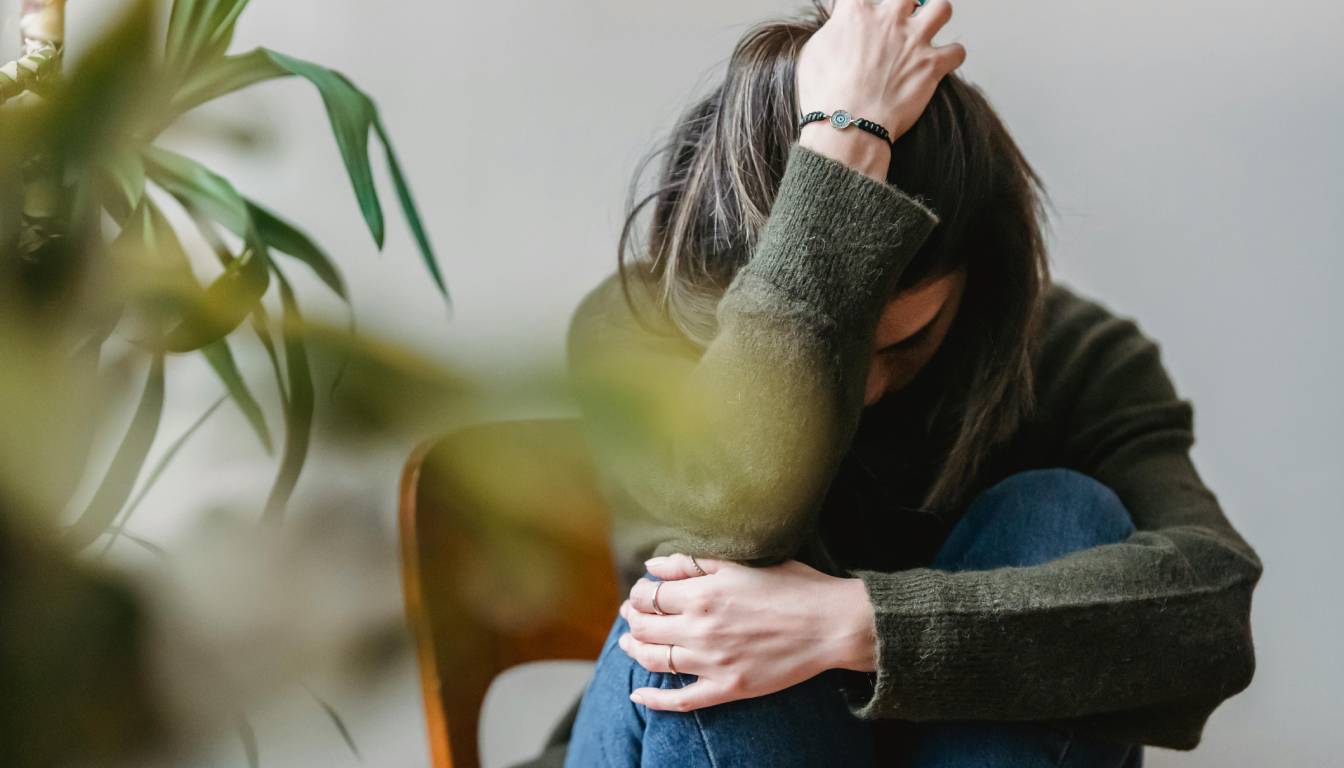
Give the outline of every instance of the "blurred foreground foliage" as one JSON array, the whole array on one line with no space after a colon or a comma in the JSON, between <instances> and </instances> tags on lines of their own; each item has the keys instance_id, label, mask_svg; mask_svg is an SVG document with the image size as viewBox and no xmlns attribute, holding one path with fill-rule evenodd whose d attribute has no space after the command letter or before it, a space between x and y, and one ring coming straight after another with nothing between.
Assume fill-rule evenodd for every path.
<instances>
[{"instance_id":1,"label":"blurred foreground foliage","mask_svg":"<svg viewBox=\"0 0 1344 768\"><path fill-rule=\"evenodd\" d=\"M395 582L395 560L350 510L324 499L323 514L351 519L305 518L244 533L218 522L185 553L168 553L130 532L127 519L183 443L228 397L269 454L278 438L234 353L240 336L264 349L283 416L283 436L269 498L251 517L280 524L315 438L325 435L354 454L381 440L410 452L406 441L477 419L489 394L461 372L393 342L353 333L350 322L305 318L287 269L307 269L348 305L346 284L333 258L300 229L197 161L154 145L161 132L201 104L264 81L293 76L311 83L321 96L363 220L381 249L386 227L368 153L371 136L381 143L395 192L432 284L448 300L447 287L382 119L371 100L338 72L265 49L234 55L227 51L246 0L175 0L164 36L156 35L157 3L135 0L87 51L62 69L60 43L39 49L43 67L19 72L0 89L0 686L0 762L8 766L141 764L140 756L182 748L183 739L208 739L221 726L237 729L255 762L255 738L239 711L284 685L331 668L379 662L387 631L401 631L400 607L368 585ZM167 448L160 427L174 360L201 354L220 382L222 399ZM121 536L141 544L165 563L148 583L81 554ZM198 228L217 266L203 276L164 206ZM530 384L532 393L554 391L560 384L539 374ZM350 734L331 706L319 700L353 750ZM130 396L129 422L111 407ZM110 432L117 436L110 456L98 450Z\"/></svg>"},{"instance_id":2,"label":"blurred foreground foliage","mask_svg":"<svg viewBox=\"0 0 1344 768\"><path fill-rule=\"evenodd\" d=\"M383 446L404 457L416 441L539 403L571 402L562 373L531 364L516 368L506 392L402 344L354 332L351 320L305 315L288 270L305 269L349 307L349 294L337 262L302 230L195 160L155 145L163 130L201 104L265 81L293 76L312 84L323 100L362 220L379 248L386 228L368 151L375 138L428 278L447 302L448 290L400 163L374 103L338 72L266 49L230 55L234 27L248 0L176 0L166 9L149 0L128 0L123 16L66 67L59 39L34 49L42 62L0 84L0 692L0 762L7 766L183 764L180 756L235 732L249 763L257 763L257 735L247 715L284 689L349 678L366 683L387 665L390 634L403 632L396 559L364 502L327 497L286 513L313 443L324 440L357 462ZM577 565L559 554L559 541L589 541L602 524L580 444L568 438L519 444L497 434L444 451L456 501L471 497L434 588L449 591L462 625L511 631L570 610L557 599L578 568L606 568L592 557ZM277 464L265 503L233 517L212 516L169 549L135 534L129 517L197 429L225 403L238 408L259 445ZM705 413L682 401L676 375L629 365L623 357L598 370L584 383L597 430L636 463L676 432L688 443L707 428ZM219 398L182 434L161 434L170 377L182 357L201 355L220 384ZM280 405L282 432L270 421L236 351L250 344ZM147 575L88 556L128 541L153 553ZM329 703L317 699L341 737L357 755L353 734ZM201 499L184 498L181 513L199 516ZM170 10L165 35L155 34L159 10ZM184 237L171 221L186 221L200 236ZM63 0L26 0L26 7L64 5Z\"/></svg>"}]
</instances>

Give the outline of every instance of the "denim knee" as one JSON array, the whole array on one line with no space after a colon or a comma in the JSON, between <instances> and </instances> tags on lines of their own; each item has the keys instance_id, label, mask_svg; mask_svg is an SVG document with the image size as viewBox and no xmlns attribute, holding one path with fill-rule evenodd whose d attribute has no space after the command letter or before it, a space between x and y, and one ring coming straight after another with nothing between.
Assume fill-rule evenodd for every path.
<instances>
[{"instance_id":1,"label":"denim knee","mask_svg":"<svg viewBox=\"0 0 1344 768\"><path fill-rule=\"evenodd\" d=\"M1085 474L1068 468L1045 468L1023 471L1007 477L985 491L971 503L939 552L935 567L951 569L990 568L1008 565L1033 565L1077 550L1124 540L1135 531L1131 517L1118 496L1108 486Z\"/></svg>"}]
</instances>

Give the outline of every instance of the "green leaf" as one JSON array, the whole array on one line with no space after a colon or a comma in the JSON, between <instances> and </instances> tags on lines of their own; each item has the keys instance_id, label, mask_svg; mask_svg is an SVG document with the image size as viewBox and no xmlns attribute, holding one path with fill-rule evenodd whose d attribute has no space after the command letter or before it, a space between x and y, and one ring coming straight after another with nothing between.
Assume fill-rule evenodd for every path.
<instances>
[{"instance_id":1,"label":"green leaf","mask_svg":"<svg viewBox=\"0 0 1344 768\"><path fill-rule=\"evenodd\" d=\"M382 249L385 234L383 214L374 183L368 152L369 134L376 116L376 108L370 98L360 91L342 74L315 64L269 51L272 60L289 73L305 78L317 88L326 107L333 132L353 186L363 215L377 245Z\"/></svg>"},{"instance_id":2,"label":"green leaf","mask_svg":"<svg viewBox=\"0 0 1344 768\"><path fill-rule=\"evenodd\" d=\"M237 20L248 4L248 0L175 0L169 20L165 50L165 61L170 68L184 72L189 72L202 63L222 56L230 45Z\"/></svg>"},{"instance_id":3,"label":"green leaf","mask_svg":"<svg viewBox=\"0 0 1344 768\"><path fill-rule=\"evenodd\" d=\"M99 168L100 181L106 192L104 199L105 206L116 222L124 222L131 214L139 209L141 200L144 194L146 173L143 161L136 152L120 148L110 152Z\"/></svg>"},{"instance_id":4,"label":"green leaf","mask_svg":"<svg viewBox=\"0 0 1344 768\"><path fill-rule=\"evenodd\" d=\"M259 302L255 307L250 317L250 321L254 331L267 354L275 377L278 392L285 415L285 421L288 422L289 403L286 382L275 344L271 337L270 322L269 317L264 305Z\"/></svg>"},{"instance_id":5,"label":"green leaf","mask_svg":"<svg viewBox=\"0 0 1344 768\"><path fill-rule=\"evenodd\" d=\"M264 515L267 522L278 522L284 513L306 460L314 416L314 386L303 336L302 319L291 287L279 268L273 266L279 286L284 312L284 332L285 360L289 386L286 441L284 455L278 474L268 498Z\"/></svg>"},{"instance_id":6,"label":"green leaf","mask_svg":"<svg viewBox=\"0 0 1344 768\"><path fill-rule=\"evenodd\" d=\"M65 530L63 540L73 551L79 551L93 543L113 522L128 498L143 466L158 429L164 402L164 356L157 353L152 360L144 391L129 428L100 485L85 510L74 523Z\"/></svg>"},{"instance_id":7,"label":"green leaf","mask_svg":"<svg viewBox=\"0 0 1344 768\"><path fill-rule=\"evenodd\" d=\"M264 81L281 77L287 77L291 74L275 62L266 50L258 49L245 54L224 57L208 63L197 70L172 97L169 112L174 118L205 103Z\"/></svg>"},{"instance_id":8,"label":"green leaf","mask_svg":"<svg viewBox=\"0 0 1344 768\"><path fill-rule=\"evenodd\" d=\"M154 87L150 53L155 3L149 0L121 4L130 8L89 49L67 75L59 78L46 102L49 107L40 118L44 124L40 132L48 143L44 151L62 159L70 171L82 174L93 170L84 162L98 160L111 142L120 141L125 132L133 132L145 117L144 93ZM79 174L75 179L87 178Z\"/></svg>"},{"instance_id":9,"label":"green leaf","mask_svg":"<svg viewBox=\"0 0 1344 768\"><path fill-rule=\"evenodd\" d=\"M202 352L257 435L267 454L271 455L273 451L271 437L261 407L248 388L226 339L220 339L203 348Z\"/></svg>"},{"instance_id":10,"label":"green leaf","mask_svg":"<svg viewBox=\"0 0 1344 768\"><path fill-rule=\"evenodd\" d=\"M157 257L161 263L189 271L190 265L189 259L175 231L160 208L148 196L142 196L138 214L131 217L120 237L135 239L146 252Z\"/></svg>"},{"instance_id":11,"label":"green leaf","mask_svg":"<svg viewBox=\"0 0 1344 768\"><path fill-rule=\"evenodd\" d=\"M327 109L331 125L362 211L376 243L381 250L384 242L384 223L381 207L373 181L368 154L369 131L376 127L379 140L383 143L404 213L414 232L422 256L441 293L447 298L447 290L404 175L375 105L370 98L357 88L342 74L318 65L270 51L271 58L284 69L307 80L317 87Z\"/></svg>"},{"instance_id":12,"label":"green leaf","mask_svg":"<svg viewBox=\"0 0 1344 768\"><path fill-rule=\"evenodd\" d=\"M257 229L248 205L229 182L193 160L157 147L149 147L142 151L149 177L189 208L239 234L248 246L205 291L203 300L189 310L181 325L169 332L164 342L168 351L183 352L200 349L228 335L244 320L269 287L268 250Z\"/></svg>"},{"instance_id":13,"label":"green leaf","mask_svg":"<svg viewBox=\"0 0 1344 768\"><path fill-rule=\"evenodd\" d=\"M269 247L295 258L308 265L321 280L338 296L348 301L348 295L341 275L326 253L306 234L255 202L248 200L247 205L260 237Z\"/></svg>"},{"instance_id":14,"label":"green leaf","mask_svg":"<svg viewBox=\"0 0 1344 768\"><path fill-rule=\"evenodd\" d=\"M181 324L170 330L160 343L165 351L180 353L199 350L229 335L240 325L267 290L269 280L264 259L251 250L246 250L225 269L224 273L207 287L200 301L186 306Z\"/></svg>"},{"instance_id":15,"label":"green leaf","mask_svg":"<svg viewBox=\"0 0 1344 768\"><path fill-rule=\"evenodd\" d=\"M326 108L332 129L362 214L376 245L381 249L385 240L385 219L374 181L369 155L370 132L374 132L383 146L400 205L414 236L422 259L441 294L451 303L447 288L403 168L399 161L389 135L374 102L341 73L316 64L265 49L259 49L244 55L229 57L206 69L174 98L175 109L184 111L212 99L261 81L284 75L303 77L317 88Z\"/></svg>"},{"instance_id":16,"label":"green leaf","mask_svg":"<svg viewBox=\"0 0 1344 768\"><path fill-rule=\"evenodd\" d=\"M245 201L230 182L192 159L155 146L148 146L141 151L149 178L186 204L202 212L210 219L219 223L246 240L257 242L256 229Z\"/></svg>"},{"instance_id":17,"label":"green leaf","mask_svg":"<svg viewBox=\"0 0 1344 768\"><path fill-rule=\"evenodd\" d=\"M216 400L190 427L173 442L155 464L138 492L120 514L120 521L110 529L110 536L101 553L104 557L121 535L135 542L135 537L124 529L133 513L152 488L181 449L200 428L218 409L229 396L225 395Z\"/></svg>"},{"instance_id":18,"label":"green leaf","mask_svg":"<svg viewBox=\"0 0 1344 768\"><path fill-rule=\"evenodd\" d=\"M422 259L443 296L451 308L451 299L446 284L436 260L425 229L392 143L380 117L375 117L375 127L380 140L384 145L387 163L400 201L403 212L417 242Z\"/></svg>"}]
</instances>

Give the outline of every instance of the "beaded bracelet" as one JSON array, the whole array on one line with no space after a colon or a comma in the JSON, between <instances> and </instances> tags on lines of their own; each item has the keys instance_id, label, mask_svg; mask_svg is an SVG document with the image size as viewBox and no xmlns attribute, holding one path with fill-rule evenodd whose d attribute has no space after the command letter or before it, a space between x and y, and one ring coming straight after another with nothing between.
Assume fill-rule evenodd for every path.
<instances>
[{"instance_id":1,"label":"beaded bracelet","mask_svg":"<svg viewBox=\"0 0 1344 768\"><path fill-rule=\"evenodd\" d=\"M842 130L851 125L881 138L889 144L893 143L889 133L884 127L877 123L863 118L855 118L846 110L837 110L829 115L822 111L815 111L803 115L798 125L799 129L812 122L823 120L828 120L835 129Z\"/></svg>"}]
</instances>

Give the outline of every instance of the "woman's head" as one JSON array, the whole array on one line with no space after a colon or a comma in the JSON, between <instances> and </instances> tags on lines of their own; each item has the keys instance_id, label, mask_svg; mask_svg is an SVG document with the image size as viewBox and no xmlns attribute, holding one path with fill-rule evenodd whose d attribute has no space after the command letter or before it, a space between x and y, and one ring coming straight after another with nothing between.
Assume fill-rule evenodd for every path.
<instances>
[{"instance_id":1,"label":"woman's head","mask_svg":"<svg viewBox=\"0 0 1344 768\"><path fill-rule=\"evenodd\" d=\"M1038 178L981 92L954 73L942 79L922 117L895 142L887 180L937 211L941 222L900 276L876 329L865 403L871 405L936 367L938 397L929 406L929 429L945 437L943 471L925 496L927 506L945 508L958 504L988 449L1010 436L1033 405L1032 361L1042 296L1049 279L1043 234L1045 193ZM680 118L667 145L648 159L667 153L658 188L635 205L633 194L620 248L622 279L629 279L624 256L631 249L641 278L653 282L665 317L687 338L703 347L716 335L716 304L738 269L749 260L772 207L792 144L799 138L794 69L802 45L829 17L822 0L814 0L814 9L800 17L762 23L749 30L734 49L724 79ZM633 239L635 219L650 202L654 210L646 249Z\"/></svg>"}]
</instances>

